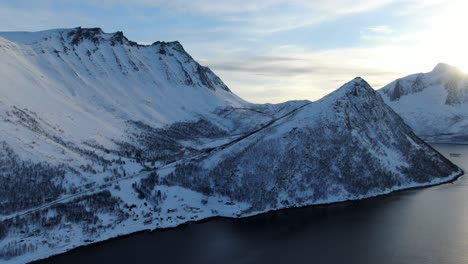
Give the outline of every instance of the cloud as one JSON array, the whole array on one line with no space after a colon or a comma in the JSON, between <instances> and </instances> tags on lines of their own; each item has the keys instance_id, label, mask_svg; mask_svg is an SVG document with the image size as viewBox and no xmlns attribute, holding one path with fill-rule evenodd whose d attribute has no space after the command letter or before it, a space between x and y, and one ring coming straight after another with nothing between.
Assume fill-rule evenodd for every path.
<instances>
[{"instance_id":1,"label":"cloud","mask_svg":"<svg viewBox=\"0 0 468 264\"><path fill-rule=\"evenodd\" d=\"M317 74L338 75L345 73L364 73L368 75L372 75L387 74L388 72L372 68L358 67L339 63L335 64L326 63L326 61L330 55L321 59L315 53L311 52L310 54L306 54L307 58L285 57L263 56L248 58L241 60L228 60L210 64L210 67L219 71L237 72L246 74L267 76L270 77L291 77ZM338 53L339 49L332 51L327 51L333 53Z\"/></svg>"},{"instance_id":2,"label":"cloud","mask_svg":"<svg viewBox=\"0 0 468 264\"><path fill-rule=\"evenodd\" d=\"M80 3L99 8L120 8L124 9L153 8L157 8L173 14L177 13L210 17L237 27L237 30L247 33L258 34L269 34L318 24L327 21L332 20L344 15L366 12L384 7L390 4L404 1L402 0L316 0L312 1L306 0L253 0L240 2L235 0L193 0L189 1L185 0L135 0L131 1L123 0L81 0ZM63 0L60 2L74 4L76 0ZM408 0L405 2L411 2L416 0Z\"/></svg>"},{"instance_id":3,"label":"cloud","mask_svg":"<svg viewBox=\"0 0 468 264\"><path fill-rule=\"evenodd\" d=\"M402 67L399 61L407 58L412 59L411 52L398 47L352 48L342 48L317 51L299 46L278 46L271 49L268 53L261 56L243 57L226 57L215 61L209 60L204 62L221 76L234 92L247 99L262 103L304 99L317 100L357 76L363 77L375 88L379 88L393 80L412 72L416 68L408 67Z\"/></svg>"},{"instance_id":4,"label":"cloud","mask_svg":"<svg viewBox=\"0 0 468 264\"><path fill-rule=\"evenodd\" d=\"M193 0L189 1L183 0L135 0L131 1L123 0L82 0L81 3L85 3L90 5L103 6L121 6L158 7L169 8L176 11L186 11L209 15L223 16L232 14L251 13L257 13L274 9L282 8L293 9L304 9L330 13L352 13L361 12L384 6L390 3L396 2L402 0L382 0L378 1L366 0L317 0L313 1L303 0L257 0L245 1L241 3L235 0L219 0L215 1L209 0ZM74 0L62 0L62 2L74 2Z\"/></svg>"},{"instance_id":5,"label":"cloud","mask_svg":"<svg viewBox=\"0 0 468 264\"><path fill-rule=\"evenodd\" d=\"M384 25L379 25L381 26L376 26L367 28L366 31L367 32L373 34L385 34L385 35L393 33L394 31L390 26Z\"/></svg>"},{"instance_id":6,"label":"cloud","mask_svg":"<svg viewBox=\"0 0 468 264\"><path fill-rule=\"evenodd\" d=\"M390 26L386 25L381 25L377 26L369 27L363 30L361 30L360 35L361 39L368 40L384 40L392 36L395 32Z\"/></svg>"}]
</instances>

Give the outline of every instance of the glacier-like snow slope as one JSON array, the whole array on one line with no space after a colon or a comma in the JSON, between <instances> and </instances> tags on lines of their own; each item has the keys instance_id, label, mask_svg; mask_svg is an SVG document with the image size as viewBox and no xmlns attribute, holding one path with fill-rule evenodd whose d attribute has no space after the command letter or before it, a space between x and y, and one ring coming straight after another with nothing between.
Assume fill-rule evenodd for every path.
<instances>
[{"instance_id":1,"label":"glacier-like snow slope","mask_svg":"<svg viewBox=\"0 0 468 264\"><path fill-rule=\"evenodd\" d=\"M20 263L43 258L83 245L142 230L172 227L187 222L216 216L243 217L276 209L365 198L407 188L437 184L453 180L463 172L419 139L403 121L362 78L357 78L317 102L301 101L259 105L248 103L233 94L213 72L194 61L177 42L156 42L151 45L140 45L125 38L121 32L108 34L97 28L74 28L31 33L21 32L0 33L0 184L0 262Z\"/></svg>"},{"instance_id":2,"label":"glacier-like snow slope","mask_svg":"<svg viewBox=\"0 0 468 264\"><path fill-rule=\"evenodd\" d=\"M456 68L442 63L436 66L432 72L415 74L395 80L379 90L385 101L413 128L417 135L431 142L468 143L468 76Z\"/></svg>"}]
</instances>

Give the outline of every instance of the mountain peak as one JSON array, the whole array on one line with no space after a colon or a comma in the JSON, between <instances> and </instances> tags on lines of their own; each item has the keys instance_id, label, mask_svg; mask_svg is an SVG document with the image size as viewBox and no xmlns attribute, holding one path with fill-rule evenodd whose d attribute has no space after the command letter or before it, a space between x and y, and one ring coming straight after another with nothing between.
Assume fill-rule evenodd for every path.
<instances>
[{"instance_id":1,"label":"mountain peak","mask_svg":"<svg viewBox=\"0 0 468 264\"><path fill-rule=\"evenodd\" d=\"M354 101L352 102L360 101L364 101L373 100L377 95L375 91L362 77L357 77L346 83L336 90L320 100L324 100L332 102L345 100Z\"/></svg>"},{"instance_id":2,"label":"mountain peak","mask_svg":"<svg viewBox=\"0 0 468 264\"><path fill-rule=\"evenodd\" d=\"M459 69L457 67L444 63L438 63L432 71L432 73L440 73L438 74L445 73L455 73L459 72Z\"/></svg>"},{"instance_id":3,"label":"mountain peak","mask_svg":"<svg viewBox=\"0 0 468 264\"><path fill-rule=\"evenodd\" d=\"M67 37L71 40L71 44L75 46L79 45L81 43L85 40L89 40L96 44L98 44L104 41L110 41L112 46L117 44L121 44L121 45L125 44L133 46L144 46L132 41L128 40L125 36L122 31L118 31L113 33L105 33L102 29L98 27L94 28L88 28L76 27L76 28L68 30Z\"/></svg>"},{"instance_id":4,"label":"mountain peak","mask_svg":"<svg viewBox=\"0 0 468 264\"><path fill-rule=\"evenodd\" d=\"M357 77L352 80L346 83L337 90L338 91L343 91L343 93L347 94L351 94L355 96L358 96L362 94L368 94L369 92L374 93L374 89L362 78L361 77Z\"/></svg>"},{"instance_id":5,"label":"mountain peak","mask_svg":"<svg viewBox=\"0 0 468 264\"><path fill-rule=\"evenodd\" d=\"M100 37L104 34L103 30L100 28L86 28L76 27L68 32L67 35L71 39L71 43L76 46L80 44L84 39L87 39L92 41L96 43L99 42Z\"/></svg>"},{"instance_id":6,"label":"mountain peak","mask_svg":"<svg viewBox=\"0 0 468 264\"><path fill-rule=\"evenodd\" d=\"M99 27L89 28L83 28L80 26L77 27L73 29L79 31L84 32L88 32L94 34L105 34L103 30L101 30L103 29Z\"/></svg>"},{"instance_id":7,"label":"mountain peak","mask_svg":"<svg viewBox=\"0 0 468 264\"><path fill-rule=\"evenodd\" d=\"M105 33L102 29L98 27L94 28L87 28L77 27L72 29L69 29L67 34L69 38L72 38L72 44L76 46L80 44L84 39L90 40L96 44L100 43L104 41L110 41L112 46L119 44L123 45L124 44L141 47L146 46L158 46L156 45L165 46L172 46L181 51L183 50L183 46L181 45L179 41L168 41L170 42L162 41L158 41L154 42L150 45L146 45L140 44L134 41L129 40L122 31L118 31L113 33Z\"/></svg>"},{"instance_id":8,"label":"mountain peak","mask_svg":"<svg viewBox=\"0 0 468 264\"><path fill-rule=\"evenodd\" d=\"M369 84L368 84L366 80L361 77L357 76L359 77L356 77L352 80L348 82L348 84L352 84L356 86L361 86L367 88L371 88Z\"/></svg>"}]
</instances>

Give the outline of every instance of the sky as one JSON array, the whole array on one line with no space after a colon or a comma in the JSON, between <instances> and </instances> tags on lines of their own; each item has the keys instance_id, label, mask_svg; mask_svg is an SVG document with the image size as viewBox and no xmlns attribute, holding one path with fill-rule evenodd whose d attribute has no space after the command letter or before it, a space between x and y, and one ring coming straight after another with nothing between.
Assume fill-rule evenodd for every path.
<instances>
[{"instance_id":1,"label":"sky","mask_svg":"<svg viewBox=\"0 0 468 264\"><path fill-rule=\"evenodd\" d=\"M468 73L468 34L466 30L468 23L468 1L458 0L305 0L250 0L246 1L222 0L64 0L0 0L0 31L36 31L55 28L90 27L100 27L106 32L122 31L128 39L144 44L149 44L159 40L164 41L178 40L191 55L202 64L208 66L237 94L248 101L260 103L274 103L298 99L316 100L357 76L361 76L377 89L397 78L414 73L431 71L438 62L449 63Z\"/></svg>"}]
</instances>

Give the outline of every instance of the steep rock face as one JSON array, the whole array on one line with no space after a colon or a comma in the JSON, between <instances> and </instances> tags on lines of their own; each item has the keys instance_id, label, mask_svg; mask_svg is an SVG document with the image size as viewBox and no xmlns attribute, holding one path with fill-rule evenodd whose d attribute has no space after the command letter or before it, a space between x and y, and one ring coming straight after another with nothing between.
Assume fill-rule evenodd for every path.
<instances>
[{"instance_id":1,"label":"steep rock face","mask_svg":"<svg viewBox=\"0 0 468 264\"><path fill-rule=\"evenodd\" d=\"M468 76L456 68L442 63L436 66L433 71L426 73L421 73L412 75L396 80L379 90L384 99L414 130L418 135L427 140L434 142L468 142L468 99Z\"/></svg>"}]
</instances>

